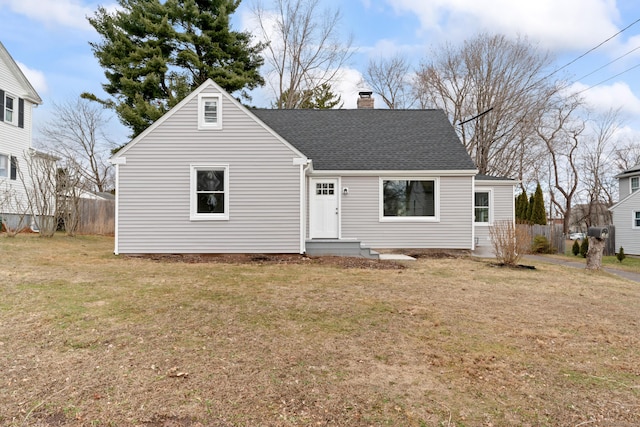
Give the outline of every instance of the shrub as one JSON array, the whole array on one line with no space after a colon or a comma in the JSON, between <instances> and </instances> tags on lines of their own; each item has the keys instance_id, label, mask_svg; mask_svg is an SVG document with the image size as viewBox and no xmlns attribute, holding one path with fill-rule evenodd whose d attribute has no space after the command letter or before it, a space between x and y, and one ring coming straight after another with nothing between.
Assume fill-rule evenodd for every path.
<instances>
[{"instance_id":1,"label":"shrub","mask_svg":"<svg viewBox=\"0 0 640 427\"><path fill-rule=\"evenodd\" d=\"M519 260L528 250L530 243L530 236L527 227L516 226L513 221L496 221L489 229L492 244L497 260L503 264L508 265L517 265Z\"/></svg>"},{"instance_id":2,"label":"shrub","mask_svg":"<svg viewBox=\"0 0 640 427\"><path fill-rule=\"evenodd\" d=\"M580 252L580 244L578 240L575 240L572 247L572 252L574 256L578 256L578 255Z\"/></svg>"},{"instance_id":3,"label":"shrub","mask_svg":"<svg viewBox=\"0 0 640 427\"><path fill-rule=\"evenodd\" d=\"M616 257L620 263L626 258L626 254L625 256L623 247L620 247L619 251L616 255Z\"/></svg>"},{"instance_id":4,"label":"shrub","mask_svg":"<svg viewBox=\"0 0 640 427\"><path fill-rule=\"evenodd\" d=\"M537 253L550 253L551 251L550 244L548 240L545 236L541 235L536 235L533 241L532 252Z\"/></svg>"},{"instance_id":5,"label":"shrub","mask_svg":"<svg viewBox=\"0 0 640 427\"><path fill-rule=\"evenodd\" d=\"M586 258L589 247L588 238L584 238L581 244L580 249L580 255L585 258Z\"/></svg>"}]
</instances>

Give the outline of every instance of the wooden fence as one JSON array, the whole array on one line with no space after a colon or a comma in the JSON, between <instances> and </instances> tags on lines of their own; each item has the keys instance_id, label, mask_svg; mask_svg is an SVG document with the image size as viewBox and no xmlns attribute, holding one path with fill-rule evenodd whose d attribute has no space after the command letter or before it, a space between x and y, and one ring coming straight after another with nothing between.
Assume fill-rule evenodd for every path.
<instances>
[{"instance_id":1,"label":"wooden fence","mask_svg":"<svg viewBox=\"0 0 640 427\"><path fill-rule=\"evenodd\" d=\"M114 235L115 231L115 200L110 200L80 199L80 212L79 219L78 234Z\"/></svg>"},{"instance_id":2,"label":"wooden fence","mask_svg":"<svg viewBox=\"0 0 640 427\"><path fill-rule=\"evenodd\" d=\"M568 237L563 234L561 225L536 225L518 224L517 227L522 227L526 228L532 240L532 245L536 235L541 235L546 237L552 249L556 253L563 254L567 251L566 244ZM612 225L608 225L609 235L607 239L603 254L608 256L611 255L615 255L617 250L615 242L615 227Z\"/></svg>"},{"instance_id":3,"label":"wooden fence","mask_svg":"<svg viewBox=\"0 0 640 427\"><path fill-rule=\"evenodd\" d=\"M540 225L518 224L517 227L527 229L528 234L531 236L532 247L536 236L545 236L549 243L551 250L555 253L564 253L566 248L566 243L562 228L562 225L551 224L549 225Z\"/></svg>"}]
</instances>

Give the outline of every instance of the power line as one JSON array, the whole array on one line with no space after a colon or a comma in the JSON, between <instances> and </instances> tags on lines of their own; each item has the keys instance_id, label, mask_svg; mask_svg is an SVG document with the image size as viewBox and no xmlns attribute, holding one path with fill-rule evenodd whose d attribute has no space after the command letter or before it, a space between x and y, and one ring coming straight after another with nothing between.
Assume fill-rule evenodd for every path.
<instances>
[{"instance_id":1,"label":"power line","mask_svg":"<svg viewBox=\"0 0 640 427\"><path fill-rule=\"evenodd\" d=\"M597 49L606 43L619 35L640 21L640 17L638 19L608 38L576 58L569 62L563 66L557 69L541 80L543 80L549 77L566 68L577 61L593 51Z\"/></svg>"},{"instance_id":2,"label":"power line","mask_svg":"<svg viewBox=\"0 0 640 427\"><path fill-rule=\"evenodd\" d=\"M575 93L577 95L589 90L599 85L607 82L634 69L640 67L640 64L638 64L625 70L613 76L599 82L580 91Z\"/></svg>"},{"instance_id":3,"label":"power line","mask_svg":"<svg viewBox=\"0 0 640 427\"><path fill-rule=\"evenodd\" d=\"M640 46L637 47L618 57L604 65L585 75L575 80L574 79L574 83L578 81L588 77L605 68L610 65L627 56L637 50L640 49Z\"/></svg>"}]
</instances>

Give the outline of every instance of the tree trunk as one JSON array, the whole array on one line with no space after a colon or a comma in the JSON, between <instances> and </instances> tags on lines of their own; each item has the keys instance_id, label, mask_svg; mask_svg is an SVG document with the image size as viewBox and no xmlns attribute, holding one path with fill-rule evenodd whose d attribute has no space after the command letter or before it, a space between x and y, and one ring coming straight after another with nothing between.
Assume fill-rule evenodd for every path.
<instances>
[{"instance_id":1,"label":"tree trunk","mask_svg":"<svg viewBox=\"0 0 640 427\"><path fill-rule=\"evenodd\" d=\"M598 239L594 237L588 237L589 241L589 248L587 254L587 260L586 269L591 270L600 270L602 266L602 260L603 252L605 245L605 239Z\"/></svg>"}]
</instances>

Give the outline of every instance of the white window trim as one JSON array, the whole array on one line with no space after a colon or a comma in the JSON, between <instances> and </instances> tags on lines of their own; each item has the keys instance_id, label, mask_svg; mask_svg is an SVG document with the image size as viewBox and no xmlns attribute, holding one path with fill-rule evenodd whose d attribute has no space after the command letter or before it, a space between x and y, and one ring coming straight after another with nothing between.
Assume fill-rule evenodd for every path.
<instances>
[{"instance_id":1,"label":"white window trim","mask_svg":"<svg viewBox=\"0 0 640 427\"><path fill-rule=\"evenodd\" d=\"M18 118L19 110L18 112L19 106L18 108L19 99L18 97L10 93L5 92L3 103L2 119L5 123L10 124L14 126L18 126ZM12 117L11 121L6 120L7 98L11 98L13 100Z\"/></svg>"},{"instance_id":2,"label":"white window trim","mask_svg":"<svg viewBox=\"0 0 640 427\"><path fill-rule=\"evenodd\" d=\"M473 195L473 205L472 210L473 208L472 216L473 214L473 224L479 226L489 226L493 224L494 215L493 212L493 208L494 204L493 199L493 189L491 188L475 187ZM488 193L489 197L489 214L488 216L490 221L486 222L475 222L475 193L480 192Z\"/></svg>"},{"instance_id":3,"label":"white window trim","mask_svg":"<svg viewBox=\"0 0 640 427\"><path fill-rule=\"evenodd\" d=\"M206 221L229 220L229 164L190 164L190 221ZM197 170L209 170L211 169L224 171L224 213L209 213L205 214L197 212Z\"/></svg>"},{"instance_id":4,"label":"white window trim","mask_svg":"<svg viewBox=\"0 0 640 427\"><path fill-rule=\"evenodd\" d=\"M632 193L635 191L636 191L640 190L640 177L630 177L629 180L630 189L630 193ZM638 180L638 188L637 186L634 190L633 183L634 178Z\"/></svg>"},{"instance_id":5,"label":"white window trim","mask_svg":"<svg viewBox=\"0 0 640 427\"><path fill-rule=\"evenodd\" d=\"M638 210L634 211L632 211L632 228L635 229L640 229L640 226L637 226L636 223L636 215L640 213L640 211Z\"/></svg>"},{"instance_id":6,"label":"white window trim","mask_svg":"<svg viewBox=\"0 0 640 427\"><path fill-rule=\"evenodd\" d=\"M222 130L223 119L222 96L221 94L210 94L202 93L198 95L198 130ZM204 110L205 100L215 99L217 102L217 122L214 124L209 123L205 123L204 118Z\"/></svg>"},{"instance_id":7,"label":"white window trim","mask_svg":"<svg viewBox=\"0 0 640 427\"><path fill-rule=\"evenodd\" d=\"M0 178L9 178L10 176L10 167L11 169L10 161L10 157L11 156L0 153L0 157L5 159L5 170L4 168L5 173L3 175L0 171Z\"/></svg>"},{"instance_id":8,"label":"white window trim","mask_svg":"<svg viewBox=\"0 0 640 427\"><path fill-rule=\"evenodd\" d=\"M379 222L396 222L400 223L411 222L440 222L440 200L439 177L424 177L404 176L402 177L379 177ZM384 201L383 182L384 180L413 181L434 181L434 216L425 217L411 216L402 217L398 216L390 217L384 216Z\"/></svg>"}]
</instances>

